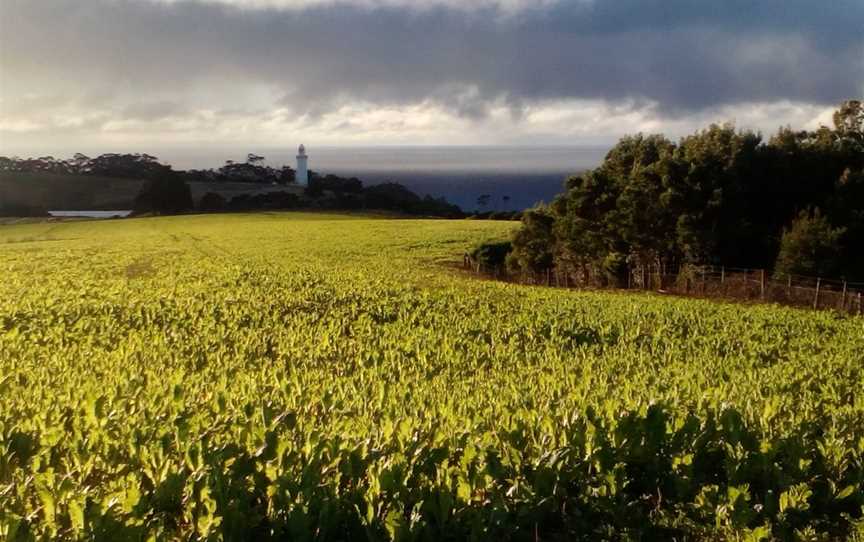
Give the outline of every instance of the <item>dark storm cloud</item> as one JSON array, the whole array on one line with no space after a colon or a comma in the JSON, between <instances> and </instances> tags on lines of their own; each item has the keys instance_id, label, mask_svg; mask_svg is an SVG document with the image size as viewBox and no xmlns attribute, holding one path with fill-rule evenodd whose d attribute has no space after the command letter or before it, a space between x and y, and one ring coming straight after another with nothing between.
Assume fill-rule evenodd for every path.
<instances>
[{"instance_id":1,"label":"dark storm cloud","mask_svg":"<svg viewBox=\"0 0 864 542\"><path fill-rule=\"evenodd\" d=\"M864 1L768 0L764 1L606 0L561 2L546 8L505 13L488 7L477 9L387 7L372 9L344 4L295 10L242 9L220 4L192 2L160 3L124 0L4 0L0 8L0 48L1 92L11 97L33 93L105 96L105 102L118 101L129 116L165 115L235 95L240 102L244 86L263 85L278 89L281 104L314 116L358 100L384 105L403 105L431 101L467 118L482 117L492 102L506 103L517 116L524 105L539 101L572 98L655 102L666 113L682 113L738 103L786 100L828 105L861 94L864 79ZM213 107L233 107L228 102Z\"/></svg>"}]
</instances>

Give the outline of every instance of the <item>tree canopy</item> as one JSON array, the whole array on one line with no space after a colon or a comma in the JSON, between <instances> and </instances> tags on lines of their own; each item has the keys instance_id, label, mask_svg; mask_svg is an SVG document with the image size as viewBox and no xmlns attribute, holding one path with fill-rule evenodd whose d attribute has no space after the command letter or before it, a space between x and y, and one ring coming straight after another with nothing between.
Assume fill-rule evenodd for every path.
<instances>
[{"instance_id":1,"label":"tree canopy","mask_svg":"<svg viewBox=\"0 0 864 542\"><path fill-rule=\"evenodd\" d=\"M571 273L576 281L615 282L628 265L678 266L685 263L720 264L756 268L773 268L786 230L797 232L806 224L792 225L803 213L820 209L818 233L834 232L829 240L840 253L835 266L812 268L864 278L864 262L851 248L864 246L864 111L859 100L843 103L834 116L834 127L808 131L795 131L785 126L766 142L759 133L736 129L733 124L714 125L674 142L662 135L633 135L622 138L608 153L599 167L568 179L563 190L548 207L524 214L522 228L514 235L511 268L533 272L545 265Z\"/></svg>"}]
</instances>

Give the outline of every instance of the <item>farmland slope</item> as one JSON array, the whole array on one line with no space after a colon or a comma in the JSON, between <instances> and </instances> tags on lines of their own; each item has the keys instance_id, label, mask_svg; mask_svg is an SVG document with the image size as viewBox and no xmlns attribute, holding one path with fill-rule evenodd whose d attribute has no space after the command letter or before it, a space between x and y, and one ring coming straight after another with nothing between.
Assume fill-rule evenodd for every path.
<instances>
[{"instance_id":1,"label":"farmland slope","mask_svg":"<svg viewBox=\"0 0 864 542\"><path fill-rule=\"evenodd\" d=\"M648 295L564 291L474 280L449 268L473 242L505 236L513 224L482 221L394 220L295 213L203 216L0 226L0 537L78 538L85 534L111 539L156 537L254 539L531 539L792 537L809 533L849 536L861 515L864 444L863 320L766 306L742 306Z\"/></svg>"}]
</instances>

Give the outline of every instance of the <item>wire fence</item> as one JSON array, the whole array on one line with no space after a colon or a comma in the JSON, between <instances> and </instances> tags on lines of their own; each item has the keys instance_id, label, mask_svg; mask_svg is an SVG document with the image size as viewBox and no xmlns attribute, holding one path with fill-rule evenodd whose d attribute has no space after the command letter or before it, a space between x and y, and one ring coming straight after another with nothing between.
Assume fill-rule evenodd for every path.
<instances>
[{"instance_id":1,"label":"wire fence","mask_svg":"<svg viewBox=\"0 0 864 542\"><path fill-rule=\"evenodd\" d=\"M775 274L763 269L752 269L707 265L687 265L674 269L669 269L658 266L635 266L628 270L625 284L599 280L584 272L551 268L541 273L508 274L502 266L486 268L466 254L463 263L464 267L480 275L510 282L568 288L622 288L666 293L686 296L768 302L814 309L831 309L846 313L859 315L863 313L864 283L836 279L788 274Z\"/></svg>"}]
</instances>

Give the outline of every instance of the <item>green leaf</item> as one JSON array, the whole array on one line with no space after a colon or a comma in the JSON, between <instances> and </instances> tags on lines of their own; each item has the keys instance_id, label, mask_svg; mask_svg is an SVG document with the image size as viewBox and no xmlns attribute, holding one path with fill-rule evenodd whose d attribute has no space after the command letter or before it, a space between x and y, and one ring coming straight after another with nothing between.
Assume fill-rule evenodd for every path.
<instances>
[{"instance_id":1,"label":"green leaf","mask_svg":"<svg viewBox=\"0 0 864 542\"><path fill-rule=\"evenodd\" d=\"M779 501L780 509L781 513L791 509L804 511L809 509L809 499L812 495L812 491L806 483L800 483L790 488L781 494Z\"/></svg>"},{"instance_id":2,"label":"green leaf","mask_svg":"<svg viewBox=\"0 0 864 542\"><path fill-rule=\"evenodd\" d=\"M845 488L835 495L835 499L840 500L846 499L854 493L856 489L854 485L850 485Z\"/></svg>"},{"instance_id":3,"label":"green leaf","mask_svg":"<svg viewBox=\"0 0 864 542\"><path fill-rule=\"evenodd\" d=\"M43 514L46 524L53 528L56 528L55 522L56 510L56 505L54 497L51 491L48 488L42 487L37 489L37 493L43 508Z\"/></svg>"},{"instance_id":4,"label":"green leaf","mask_svg":"<svg viewBox=\"0 0 864 542\"><path fill-rule=\"evenodd\" d=\"M68 505L70 520L73 530L79 533L84 531L85 523L84 508L76 500L70 500Z\"/></svg>"}]
</instances>

